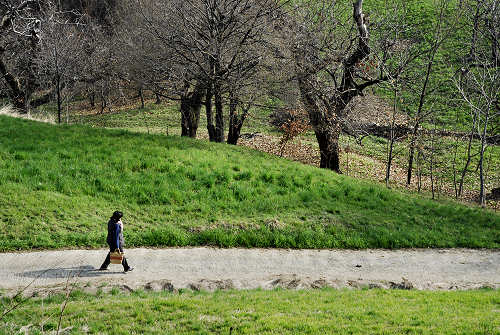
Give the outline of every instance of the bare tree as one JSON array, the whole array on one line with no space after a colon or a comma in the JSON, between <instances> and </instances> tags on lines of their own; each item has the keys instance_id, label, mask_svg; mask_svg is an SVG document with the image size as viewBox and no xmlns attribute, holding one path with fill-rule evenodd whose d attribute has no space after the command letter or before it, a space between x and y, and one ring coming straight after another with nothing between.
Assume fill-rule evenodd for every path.
<instances>
[{"instance_id":1,"label":"bare tree","mask_svg":"<svg viewBox=\"0 0 500 335\"><path fill-rule=\"evenodd\" d=\"M480 141L478 169L480 185L479 196L479 202L484 208L486 199L485 188L485 173L484 164L485 154L488 144L487 139L488 133L500 120L500 20L500 4L498 0L471 0L465 2L466 13L472 14L467 21L470 26L471 37L467 55L464 59L463 67L458 72L456 82L457 87L463 99L469 107L472 115L472 128L479 135ZM470 161L470 154L468 159L463 174L465 174L467 166Z\"/></svg>"},{"instance_id":2,"label":"bare tree","mask_svg":"<svg viewBox=\"0 0 500 335\"><path fill-rule=\"evenodd\" d=\"M114 67L115 72L124 84L134 89L139 89L142 107L144 103L143 90L149 90L155 93L158 102L160 97L180 101L181 125L181 136L196 137L204 92L204 85L195 74L194 65L185 61L168 42L174 32L172 27L177 25L169 21L175 19L172 11L168 10L172 4L132 0L120 2L117 7L114 25L113 48L122 51L116 55L117 63ZM158 7L165 8L166 12L157 12Z\"/></svg>"},{"instance_id":3,"label":"bare tree","mask_svg":"<svg viewBox=\"0 0 500 335\"><path fill-rule=\"evenodd\" d=\"M437 62L436 58L444 42L449 39L456 26L446 15L449 10L450 3L445 0L441 0L438 4L439 11L435 21L433 34L426 55L424 76L418 94L417 108L413 117L413 122L410 138L407 173L407 185L411 184L414 156L416 145L419 135L419 130L423 122L436 111L426 105L428 98L435 89L431 87L432 78L436 73L435 67Z\"/></svg>"},{"instance_id":4,"label":"bare tree","mask_svg":"<svg viewBox=\"0 0 500 335\"><path fill-rule=\"evenodd\" d=\"M254 70L261 60L266 41L266 36L270 31L272 15L281 5L276 0L265 0L256 2L248 0L208 0L164 1L159 2L132 0L142 17L141 31L164 50L171 56L168 60L168 67L173 75L168 78L171 88L177 86L175 90L167 90L173 95L181 96L185 102L192 101L194 110L198 109L198 95L203 92L210 140L220 142L224 141L224 106L229 94L238 94L233 85L242 86L233 79L245 80L254 75ZM156 83L167 83L158 77ZM188 92L193 92L194 101ZM215 106L215 121L212 110ZM188 116L188 110L184 110L184 115ZM184 116L184 121L192 119ZM178 84L172 84L175 79ZM187 91L188 95L182 96ZM189 106L186 102L183 106Z\"/></svg>"},{"instance_id":5,"label":"bare tree","mask_svg":"<svg viewBox=\"0 0 500 335\"><path fill-rule=\"evenodd\" d=\"M1 0L0 5L0 74L5 82L9 90L9 96L14 106L20 110L25 111L29 110L30 105L35 107L48 101L50 94L46 94L35 101L31 101L32 96L36 88L36 68L34 62L37 56L40 39L40 34L42 26L42 22L45 18L45 11L46 7L51 5L49 1L19 0Z\"/></svg>"},{"instance_id":6,"label":"bare tree","mask_svg":"<svg viewBox=\"0 0 500 335\"><path fill-rule=\"evenodd\" d=\"M355 29L347 16L349 9L344 2L306 2L306 6L295 11L300 17L291 28L297 33L293 36L292 53L294 58L296 77L302 102L307 111L320 148L321 158L320 167L331 169L340 173L339 146L339 137L342 130L347 131L348 126L344 121L350 109L348 107L355 97L362 96L367 88L385 81L389 79L380 61L387 61L390 57L390 52L387 48L387 57L383 58L378 56L384 51L380 50L373 51L370 45L369 24L369 18L363 11L363 0L353 2L352 13L352 19ZM397 77L396 73L391 77Z\"/></svg>"},{"instance_id":7,"label":"bare tree","mask_svg":"<svg viewBox=\"0 0 500 335\"><path fill-rule=\"evenodd\" d=\"M229 114L227 144L236 145L239 139L242 128L252 109L268 96L269 86L273 82L272 78L276 75L276 68L273 51L277 46L273 40L274 33L270 31L263 39L259 51L251 50L250 54L260 54L260 58L249 64L243 62L233 70L226 80L227 81L229 101Z\"/></svg>"},{"instance_id":8,"label":"bare tree","mask_svg":"<svg viewBox=\"0 0 500 335\"><path fill-rule=\"evenodd\" d=\"M381 86L386 89L392 96L391 114L387 137L388 138L386 152L387 157L385 182L387 187L389 187L391 170L394 157L402 151L400 150L395 150L395 143L407 136L407 129L402 129L401 125L397 125L397 117L400 110L405 108L402 93L413 82L410 67L417 59L426 54L426 49L422 50L421 46L414 34L419 33L418 28L408 23L408 17L411 15L405 3L395 3L390 7L386 8L387 12L392 13L392 19L384 22L385 28L380 30L376 41L384 46L378 48L383 51L380 55L380 63L385 69L388 79ZM391 61L387 62L390 57Z\"/></svg>"},{"instance_id":9,"label":"bare tree","mask_svg":"<svg viewBox=\"0 0 500 335\"><path fill-rule=\"evenodd\" d=\"M35 108L50 101L55 94L58 105L58 117L60 122L64 91L68 92L70 86L80 80L80 76L77 72L84 67L87 58L84 54L84 49L87 43L83 38L88 34L82 28L81 14L75 11L67 11L62 9L59 2L48 0L0 0L1 31L0 40L0 74L8 90L8 94L14 106L20 110L28 112L31 107Z\"/></svg>"},{"instance_id":10,"label":"bare tree","mask_svg":"<svg viewBox=\"0 0 500 335\"><path fill-rule=\"evenodd\" d=\"M123 46L119 46L113 39L106 30L94 24L89 24L86 30L86 34L83 40L84 59L79 70L78 84L82 86L82 91L86 91L91 101L91 105L100 104L100 114L106 110L111 111L114 104L123 99L122 86L129 79L123 76L123 72L121 68L120 57L123 52Z\"/></svg>"},{"instance_id":11,"label":"bare tree","mask_svg":"<svg viewBox=\"0 0 500 335\"><path fill-rule=\"evenodd\" d=\"M38 69L38 76L42 79L46 78L49 87L51 91L55 91L57 106L58 123L61 123L61 119L63 103L71 99L73 93L76 93L75 88L82 75L81 70L85 68L86 57L85 48L89 32L86 27L89 23L84 20L78 13L72 12L57 12L54 7L51 12L47 13L47 21L43 30L40 35L41 38L39 55L36 61Z\"/></svg>"}]
</instances>

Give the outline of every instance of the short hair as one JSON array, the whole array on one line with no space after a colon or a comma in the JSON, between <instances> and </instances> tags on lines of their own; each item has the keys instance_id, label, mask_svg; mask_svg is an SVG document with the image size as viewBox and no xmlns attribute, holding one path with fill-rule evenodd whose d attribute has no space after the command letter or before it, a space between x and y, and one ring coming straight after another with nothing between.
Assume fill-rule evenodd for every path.
<instances>
[{"instance_id":1,"label":"short hair","mask_svg":"<svg viewBox=\"0 0 500 335\"><path fill-rule=\"evenodd\" d=\"M119 221L122 218L123 214L121 211L115 211L112 215L111 220L115 221Z\"/></svg>"}]
</instances>

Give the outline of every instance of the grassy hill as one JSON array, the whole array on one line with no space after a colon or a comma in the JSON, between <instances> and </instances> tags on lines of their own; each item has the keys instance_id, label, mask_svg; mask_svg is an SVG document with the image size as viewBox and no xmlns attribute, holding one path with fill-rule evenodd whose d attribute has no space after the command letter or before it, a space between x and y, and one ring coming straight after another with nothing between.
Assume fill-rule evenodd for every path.
<instances>
[{"instance_id":1,"label":"grassy hill","mask_svg":"<svg viewBox=\"0 0 500 335\"><path fill-rule=\"evenodd\" d=\"M257 247L310 248L369 248L448 247L500 248L500 216L492 212L451 202L436 202L322 170L244 148L168 136L140 134L121 130L99 129L81 125L59 126L0 116L0 250L105 246L106 221L113 211L119 209L125 212L125 238L128 246L171 246L204 245Z\"/></svg>"}]
</instances>

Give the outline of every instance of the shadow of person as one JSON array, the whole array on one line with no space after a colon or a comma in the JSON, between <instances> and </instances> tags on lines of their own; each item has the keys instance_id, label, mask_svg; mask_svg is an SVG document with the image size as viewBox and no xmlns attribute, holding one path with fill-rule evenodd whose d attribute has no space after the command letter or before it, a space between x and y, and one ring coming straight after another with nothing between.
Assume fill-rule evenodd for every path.
<instances>
[{"instance_id":1,"label":"shadow of person","mask_svg":"<svg viewBox=\"0 0 500 335\"><path fill-rule=\"evenodd\" d=\"M86 265L82 266L74 267L56 268L52 268L41 270L31 271L27 271L15 274L19 277L39 278L66 279L66 278L77 277L85 278L90 277L99 277L104 275L117 274L122 274L124 271L100 271L96 268L90 265Z\"/></svg>"}]
</instances>

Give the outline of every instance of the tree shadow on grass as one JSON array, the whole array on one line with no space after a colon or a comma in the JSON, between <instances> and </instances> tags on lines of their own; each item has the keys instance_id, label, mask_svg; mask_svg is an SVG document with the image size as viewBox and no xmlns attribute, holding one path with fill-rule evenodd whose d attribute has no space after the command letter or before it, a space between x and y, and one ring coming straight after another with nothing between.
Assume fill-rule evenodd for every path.
<instances>
[{"instance_id":1,"label":"tree shadow on grass","mask_svg":"<svg viewBox=\"0 0 500 335\"><path fill-rule=\"evenodd\" d=\"M99 277L107 275L116 274L123 274L123 271L100 271L93 266L89 265L83 265L85 266L72 267L52 268L41 270L31 271L27 271L15 274L19 277L38 278L58 278L65 279L73 277L88 278L95 277Z\"/></svg>"}]
</instances>

